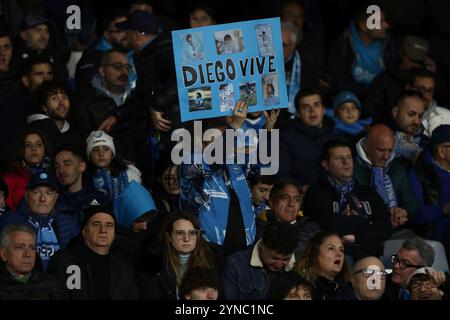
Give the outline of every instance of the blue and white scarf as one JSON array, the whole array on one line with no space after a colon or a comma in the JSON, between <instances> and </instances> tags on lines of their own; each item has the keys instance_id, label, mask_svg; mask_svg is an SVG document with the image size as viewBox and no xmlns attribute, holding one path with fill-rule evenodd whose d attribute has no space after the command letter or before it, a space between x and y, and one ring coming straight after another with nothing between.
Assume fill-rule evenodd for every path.
<instances>
[{"instance_id":1,"label":"blue and white scarf","mask_svg":"<svg viewBox=\"0 0 450 320\"><path fill-rule=\"evenodd\" d=\"M361 139L357 144L357 160L360 165L371 170L372 174L370 183L370 187L374 188L377 192L382 198L385 204L390 208L397 207L398 205L397 199L394 186L390 176L387 172L389 171L391 162L394 158L394 152L389 160L383 168L372 165L368 159L362 147L362 141L365 139Z\"/></svg>"},{"instance_id":2,"label":"blue and white scarf","mask_svg":"<svg viewBox=\"0 0 450 320\"><path fill-rule=\"evenodd\" d=\"M97 172L93 179L95 189L109 196L113 201L117 199L120 195L122 191L126 188L129 183L128 176L126 170L121 171L117 177L113 177L109 171L101 168L96 171Z\"/></svg>"},{"instance_id":3,"label":"blue and white scarf","mask_svg":"<svg viewBox=\"0 0 450 320\"><path fill-rule=\"evenodd\" d=\"M295 97L300 90L301 76L301 61L299 52L296 49L293 56L293 63L289 81L287 84L288 96L288 111L293 114L297 113L296 112L295 103Z\"/></svg>"},{"instance_id":4,"label":"blue and white scarf","mask_svg":"<svg viewBox=\"0 0 450 320\"><path fill-rule=\"evenodd\" d=\"M354 212L361 216L367 216L366 212L363 205L354 192L355 181L354 181L353 177L349 182L345 183L339 183L329 176L327 176L328 181L333 188L339 193L339 213L344 214L346 211L346 207L349 206L352 212Z\"/></svg>"},{"instance_id":5,"label":"blue and white scarf","mask_svg":"<svg viewBox=\"0 0 450 320\"><path fill-rule=\"evenodd\" d=\"M53 254L60 249L59 243L55 233L52 226L53 218L48 219L47 221L39 219L38 217L30 216L27 221L35 228L36 232L36 237L37 253L39 254L42 264L43 270L45 271L47 267L49 261Z\"/></svg>"}]
</instances>

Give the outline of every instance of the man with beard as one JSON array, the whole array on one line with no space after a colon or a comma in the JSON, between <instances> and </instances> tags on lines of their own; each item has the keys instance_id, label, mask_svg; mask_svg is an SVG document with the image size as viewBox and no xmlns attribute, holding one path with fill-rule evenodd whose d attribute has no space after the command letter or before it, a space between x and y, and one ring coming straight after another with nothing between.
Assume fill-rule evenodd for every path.
<instances>
[{"instance_id":1,"label":"man with beard","mask_svg":"<svg viewBox=\"0 0 450 320\"><path fill-rule=\"evenodd\" d=\"M89 88L75 98L74 119L83 136L87 136L91 132L97 130L101 130L109 133L114 139L116 145L122 157L128 160L134 160L135 154L133 144L129 142L134 140L132 134L130 123L134 109L134 105L132 97L132 90L129 84L129 77L132 67L127 56L123 51L116 49L111 49L103 52L97 74L91 79Z\"/></svg>"},{"instance_id":2,"label":"man with beard","mask_svg":"<svg viewBox=\"0 0 450 320\"><path fill-rule=\"evenodd\" d=\"M24 18L20 25L20 37L14 53L20 68L28 64L31 56L34 54L41 54L47 56L52 65L56 80L62 82L66 81L68 77L68 71L66 66L67 60L67 51L63 44L59 43L57 45L55 41L60 41L56 34L56 30L51 30L55 23L41 15L31 14Z\"/></svg>"},{"instance_id":3,"label":"man with beard","mask_svg":"<svg viewBox=\"0 0 450 320\"><path fill-rule=\"evenodd\" d=\"M81 138L82 138L76 128L75 128L67 121L70 108L70 101L68 95L68 91L64 85L51 81L43 83L39 89L38 94L39 104L43 113L39 114L34 114L28 117L29 128L37 129L43 133L46 138L49 153L52 154L57 146L63 143L83 144Z\"/></svg>"},{"instance_id":4,"label":"man with beard","mask_svg":"<svg viewBox=\"0 0 450 320\"><path fill-rule=\"evenodd\" d=\"M131 88L135 88L137 76L134 66L133 52L130 48L127 36L125 30L120 30L116 28L115 24L126 20L127 12L120 10L112 10L111 12L107 13L100 23L100 29L103 35L93 49L88 49L83 52L83 55L77 65L75 79L78 92L84 92L85 89L89 90L91 81L96 74L98 70L103 52L113 49L117 49L124 50L132 67L129 73L129 84Z\"/></svg>"},{"instance_id":5,"label":"man with beard","mask_svg":"<svg viewBox=\"0 0 450 320\"><path fill-rule=\"evenodd\" d=\"M422 95L420 92L412 91L405 91L398 99L392 110L392 120L389 125L394 132L395 142L394 152L396 157L402 157L414 163L420 153L430 140L423 134L422 119L426 109L426 105Z\"/></svg>"}]
</instances>

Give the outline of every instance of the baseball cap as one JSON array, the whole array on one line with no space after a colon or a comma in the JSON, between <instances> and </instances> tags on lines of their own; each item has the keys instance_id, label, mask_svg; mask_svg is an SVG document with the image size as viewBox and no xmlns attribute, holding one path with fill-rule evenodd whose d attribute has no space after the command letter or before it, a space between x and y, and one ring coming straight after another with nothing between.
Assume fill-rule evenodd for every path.
<instances>
[{"instance_id":1,"label":"baseball cap","mask_svg":"<svg viewBox=\"0 0 450 320\"><path fill-rule=\"evenodd\" d=\"M433 268L429 267L423 267L415 270L414 273L412 273L408 279L407 283L408 285L409 286L412 279L417 275L427 275L426 269L428 269L429 272L435 272L435 270Z\"/></svg>"},{"instance_id":2,"label":"baseball cap","mask_svg":"<svg viewBox=\"0 0 450 320\"><path fill-rule=\"evenodd\" d=\"M45 170L43 171L37 172L32 174L26 188L27 190L31 190L37 187L42 186L48 186L56 190L60 189L59 188L59 184L57 180L55 175Z\"/></svg>"},{"instance_id":3,"label":"baseball cap","mask_svg":"<svg viewBox=\"0 0 450 320\"><path fill-rule=\"evenodd\" d=\"M406 54L411 60L416 61L424 61L427 56L429 52L429 45L428 41L423 38L414 36L407 36L404 40L404 49Z\"/></svg>"},{"instance_id":4,"label":"baseball cap","mask_svg":"<svg viewBox=\"0 0 450 320\"><path fill-rule=\"evenodd\" d=\"M42 24L46 24L48 26L53 26L54 24L52 21L43 16L39 15L29 15L24 18L20 24L20 30L23 31L30 29Z\"/></svg>"},{"instance_id":5,"label":"baseball cap","mask_svg":"<svg viewBox=\"0 0 450 320\"><path fill-rule=\"evenodd\" d=\"M450 142L450 125L445 124L439 126L433 130L431 137L431 145L434 146L438 145L445 142Z\"/></svg>"},{"instance_id":6,"label":"baseball cap","mask_svg":"<svg viewBox=\"0 0 450 320\"><path fill-rule=\"evenodd\" d=\"M137 10L132 12L127 18L127 20L122 22L116 23L115 25L117 29L126 30L132 30L137 31L148 34L155 34L159 33L159 22L156 16L151 13L144 11Z\"/></svg>"}]
</instances>

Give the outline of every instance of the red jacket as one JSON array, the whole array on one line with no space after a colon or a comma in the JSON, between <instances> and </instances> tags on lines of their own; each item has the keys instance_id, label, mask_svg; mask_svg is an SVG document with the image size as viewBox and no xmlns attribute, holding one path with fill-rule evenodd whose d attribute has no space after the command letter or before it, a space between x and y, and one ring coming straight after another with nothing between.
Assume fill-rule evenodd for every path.
<instances>
[{"instance_id":1,"label":"red jacket","mask_svg":"<svg viewBox=\"0 0 450 320\"><path fill-rule=\"evenodd\" d=\"M22 168L17 171L10 171L3 174L3 178L8 187L9 193L7 198L6 203L10 208L12 212L15 212L19 203L23 196L31 175L30 171L26 168Z\"/></svg>"}]
</instances>

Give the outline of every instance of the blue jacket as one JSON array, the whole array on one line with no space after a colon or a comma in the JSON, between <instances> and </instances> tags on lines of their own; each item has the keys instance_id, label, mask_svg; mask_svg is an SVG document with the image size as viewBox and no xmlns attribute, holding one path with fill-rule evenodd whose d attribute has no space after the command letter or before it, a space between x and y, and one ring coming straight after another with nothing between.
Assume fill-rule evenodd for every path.
<instances>
[{"instance_id":1,"label":"blue jacket","mask_svg":"<svg viewBox=\"0 0 450 320\"><path fill-rule=\"evenodd\" d=\"M49 220L53 218L52 227L58 240L58 244L61 249L66 248L71 240L80 234L80 229L77 223L72 217L65 214L59 212L56 208L50 215L40 220L40 225L46 225ZM24 211L15 213L9 213L1 217L0 218L0 233L3 229L3 228L10 224L25 224L38 231L29 221L29 217L34 214L27 207Z\"/></svg>"},{"instance_id":2,"label":"blue jacket","mask_svg":"<svg viewBox=\"0 0 450 320\"><path fill-rule=\"evenodd\" d=\"M420 209L417 215L409 222L419 225L435 223L449 218L444 213L442 208L446 203L450 202L450 173L449 173L442 169L433 161L430 149L426 149L418 161L416 168L409 171L409 179L413 194L419 204Z\"/></svg>"},{"instance_id":3,"label":"blue jacket","mask_svg":"<svg viewBox=\"0 0 450 320\"><path fill-rule=\"evenodd\" d=\"M252 267L250 264L252 253L254 246L253 246L243 251L236 253L230 256L222 270L221 276L225 298L226 299L237 299L242 300L246 299L251 300L259 300L266 299L269 294L269 278L264 268L260 267Z\"/></svg>"},{"instance_id":4,"label":"blue jacket","mask_svg":"<svg viewBox=\"0 0 450 320\"><path fill-rule=\"evenodd\" d=\"M110 200L106 195L99 191L95 190L91 184L86 183L83 180L83 187L80 191L72 193L68 191L63 192L59 195L56 207L58 212L66 215L71 216L77 221L78 221L80 224L83 218L85 209L90 206L91 202L95 199L99 204L103 205L107 204Z\"/></svg>"},{"instance_id":5,"label":"blue jacket","mask_svg":"<svg viewBox=\"0 0 450 320\"><path fill-rule=\"evenodd\" d=\"M269 298L270 290L270 281L268 275L257 256L257 247L262 239L254 245L243 251L238 252L230 256L227 260L225 265L222 269L221 276L225 299L252 300L260 300ZM287 269L292 267L295 260L292 257ZM279 272L284 274L285 270Z\"/></svg>"},{"instance_id":6,"label":"blue jacket","mask_svg":"<svg viewBox=\"0 0 450 320\"><path fill-rule=\"evenodd\" d=\"M232 164L210 166L203 161L202 165L190 164L182 164L180 171L180 202L182 210L189 210L199 214L199 220L204 238L208 241L219 245L223 245L227 226L230 198L229 191L225 181L224 168L227 173L233 189L237 195L242 213L245 230L247 247L254 242L256 233L255 217L250 190L247 183L244 165Z\"/></svg>"}]
</instances>

